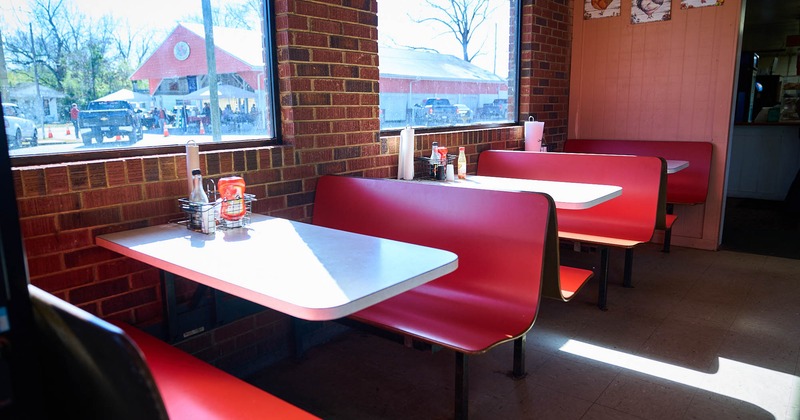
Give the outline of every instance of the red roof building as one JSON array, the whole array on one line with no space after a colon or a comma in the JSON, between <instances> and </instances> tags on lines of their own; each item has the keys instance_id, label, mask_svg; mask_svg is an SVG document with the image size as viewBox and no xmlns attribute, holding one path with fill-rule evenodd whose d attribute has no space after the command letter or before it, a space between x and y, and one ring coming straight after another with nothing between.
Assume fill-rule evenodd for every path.
<instances>
[{"instance_id":1,"label":"red roof building","mask_svg":"<svg viewBox=\"0 0 800 420\"><path fill-rule=\"evenodd\" d=\"M200 80L208 75L205 35L203 25L180 23L169 35L159 47L131 76L131 80L149 80L150 95L161 94L172 94L179 95L188 94L208 84L195 82L194 86L185 79L195 77ZM264 68L263 41L259 31L219 27L214 27L216 74L239 78L252 90L264 90Z\"/></svg>"}]
</instances>

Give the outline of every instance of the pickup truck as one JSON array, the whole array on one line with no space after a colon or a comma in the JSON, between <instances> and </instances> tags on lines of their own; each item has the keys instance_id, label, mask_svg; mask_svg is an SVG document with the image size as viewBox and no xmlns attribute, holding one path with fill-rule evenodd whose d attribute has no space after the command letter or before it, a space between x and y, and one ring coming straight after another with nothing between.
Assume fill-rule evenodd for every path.
<instances>
[{"instance_id":1,"label":"pickup truck","mask_svg":"<svg viewBox=\"0 0 800 420\"><path fill-rule=\"evenodd\" d=\"M507 99L496 99L491 103L485 104L478 110L477 114L477 118L481 120L494 119L504 119L508 118L507 115L508 107L508 103Z\"/></svg>"},{"instance_id":2,"label":"pickup truck","mask_svg":"<svg viewBox=\"0 0 800 420\"><path fill-rule=\"evenodd\" d=\"M27 140L30 146L38 146L38 130L35 122L26 118L24 114L15 103L2 103L2 108L3 112L5 129L9 148L18 148L22 146L23 141Z\"/></svg>"},{"instance_id":3,"label":"pickup truck","mask_svg":"<svg viewBox=\"0 0 800 420\"><path fill-rule=\"evenodd\" d=\"M117 136L127 136L130 142L134 143L142 139L144 135L140 119L134 108L128 101L96 101L90 102L86 109L79 112L79 126L84 145L91 145L93 139L98 143L102 143L104 138L113 138Z\"/></svg>"},{"instance_id":4,"label":"pickup truck","mask_svg":"<svg viewBox=\"0 0 800 420\"><path fill-rule=\"evenodd\" d=\"M450 124L460 122L458 112L458 108L450 103L449 99L439 98L427 98L419 104L414 105L414 125L424 125L428 126L433 125Z\"/></svg>"}]
</instances>

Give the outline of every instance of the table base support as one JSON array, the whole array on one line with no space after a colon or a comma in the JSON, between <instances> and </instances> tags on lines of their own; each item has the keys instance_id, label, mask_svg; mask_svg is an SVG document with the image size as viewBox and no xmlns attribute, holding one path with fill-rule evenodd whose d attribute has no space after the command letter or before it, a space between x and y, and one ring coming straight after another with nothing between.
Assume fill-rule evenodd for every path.
<instances>
[{"instance_id":1,"label":"table base support","mask_svg":"<svg viewBox=\"0 0 800 420\"><path fill-rule=\"evenodd\" d=\"M526 335L523 335L513 341L513 368L511 375L513 379L517 380L525 378L527 374L525 367L525 355Z\"/></svg>"},{"instance_id":2,"label":"table base support","mask_svg":"<svg viewBox=\"0 0 800 420\"><path fill-rule=\"evenodd\" d=\"M235 298L225 293L199 283L191 298L186 302L178 304L175 285L177 276L164 270L160 272L164 322L162 332L165 342L174 343L241 318L264 310L263 306L239 298Z\"/></svg>"},{"instance_id":3,"label":"table base support","mask_svg":"<svg viewBox=\"0 0 800 420\"><path fill-rule=\"evenodd\" d=\"M468 356L461 352L455 352L455 419L464 420L468 419Z\"/></svg>"},{"instance_id":4,"label":"table base support","mask_svg":"<svg viewBox=\"0 0 800 420\"><path fill-rule=\"evenodd\" d=\"M609 248L604 246L600 248L600 272L598 296L598 307L602 310L607 310L608 273L609 271Z\"/></svg>"}]
</instances>

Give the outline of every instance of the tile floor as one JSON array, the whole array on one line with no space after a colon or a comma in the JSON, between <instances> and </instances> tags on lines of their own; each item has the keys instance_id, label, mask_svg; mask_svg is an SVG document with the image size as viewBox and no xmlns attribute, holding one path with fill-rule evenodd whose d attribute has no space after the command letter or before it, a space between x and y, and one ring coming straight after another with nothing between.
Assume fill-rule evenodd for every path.
<instances>
[{"instance_id":1,"label":"tile floor","mask_svg":"<svg viewBox=\"0 0 800 420\"><path fill-rule=\"evenodd\" d=\"M622 253L611 252L613 263L609 291L609 310L604 312L596 308L597 283L589 283L571 302L543 301L537 320L527 337L526 378L516 381L507 376L513 359L510 342L470 359L470 418L481 419L800 419L800 260L723 251L714 252L674 247L669 254L660 253L658 244L648 244L636 250L634 265L634 289L620 287ZM449 350L418 350L357 330L351 330L336 339L311 349L303 361L287 360L249 377L249 381L325 419L445 419L453 417L454 354ZM562 261L584 266L593 264L597 254L562 252Z\"/></svg>"}]
</instances>

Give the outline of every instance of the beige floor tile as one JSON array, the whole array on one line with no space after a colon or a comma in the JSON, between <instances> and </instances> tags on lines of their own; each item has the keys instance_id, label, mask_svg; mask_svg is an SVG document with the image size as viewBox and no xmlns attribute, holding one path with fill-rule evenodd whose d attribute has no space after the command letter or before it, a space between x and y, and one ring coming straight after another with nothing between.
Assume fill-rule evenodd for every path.
<instances>
[{"instance_id":1,"label":"beige floor tile","mask_svg":"<svg viewBox=\"0 0 800 420\"><path fill-rule=\"evenodd\" d=\"M606 312L599 312L585 323L576 333L573 338L580 341L599 346L632 353L638 351L664 320L636 315L610 309Z\"/></svg>"},{"instance_id":2,"label":"beige floor tile","mask_svg":"<svg viewBox=\"0 0 800 420\"><path fill-rule=\"evenodd\" d=\"M800 347L794 340L771 337L766 337L762 335L745 334L729 331L725 337L718 353L719 356L768 369L794 375L800 355Z\"/></svg>"},{"instance_id":3,"label":"beige floor tile","mask_svg":"<svg viewBox=\"0 0 800 420\"><path fill-rule=\"evenodd\" d=\"M732 398L721 396L717 394L706 392L698 392L693 398L685 414L685 419L710 420L744 419L753 420L771 420L777 417L762 408L755 405Z\"/></svg>"},{"instance_id":4,"label":"beige floor tile","mask_svg":"<svg viewBox=\"0 0 800 420\"><path fill-rule=\"evenodd\" d=\"M693 391L689 388L674 384L657 383L641 379L631 375L621 374L597 400L597 404L639 417L650 419L675 419L682 418L692 399Z\"/></svg>"},{"instance_id":5,"label":"beige floor tile","mask_svg":"<svg viewBox=\"0 0 800 420\"><path fill-rule=\"evenodd\" d=\"M711 327L698 323L693 323L677 320L669 320L661 325L651 336L637 354L646 358L702 372L711 371L716 364L718 351L724 338L725 333L723 329Z\"/></svg>"},{"instance_id":6,"label":"beige floor tile","mask_svg":"<svg viewBox=\"0 0 800 420\"><path fill-rule=\"evenodd\" d=\"M586 413L593 403L580 399L533 384L532 382L527 381L520 385L520 389L527 397L519 402L523 407L522 416L517 418L521 419L554 420L562 420L581 419ZM500 417L492 417L492 419L496 419Z\"/></svg>"},{"instance_id":7,"label":"beige floor tile","mask_svg":"<svg viewBox=\"0 0 800 420\"><path fill-rule=\"evenodd\" d=\"M620 372L619 368L604 363L594 362L590 359L579 358L562 353L562 355L552 357L530 374L528 380L540 386L588 401L595 401L608 387Z\"/></svg>"},{"instance_id":8,"label":"beige floor tile","mask_svg":"<svg viewBox=\"0 0 800 420\"><path fill-rule=\"evenodd\" d=\"M724 303L705 300L693 296L673 303L672 310L667 318L671 321L681 321L692 323L705 325L722 329L729 329L740 313L745 303L740 301L731 303Z\"/></svg>"},{"instance_id":9,"label":"beige floor tile","mask_svg":"<svg viewBox=\"0 0 800 420\"><path fill-rule=\"evenodd\" d=\"M526 361L528 376L521 380L511 380L512 345L507 342L482 355L470 357L470 416L474 419L736 419L800 419L800 398L793 400L792 391L800 392L800 261L723 251L701 251L673 246L670 254L660 252L660 244L645 244L634 252L634 289L621 287L623 252L612 250L608 312L596 308L597 279L593 279L571 302L543 300L537 321L527 336ZM448 350L418 350L353 329L333 341L313 347L304 361L283 361L249 378L251 382L326 419L450 419L453 414L454 354ZM584 252L565 258L589 267L597 263L597 254ZM576 345L586 352L568 352ZM794 380L798 388L785 385Z\"/></svg>"},{"instance_id":10,"label":"beige floor tile","mask_svg":"<svg viewBox=\"0 0 800 420\"><path fill-rule=\"evenodd\" d=\"M780 307L776 307L764 305L760 306L750 306L743 309L738 315L731 327L731 330L740 333L767 337L777 339L783 339L790 340L794 343L800 344L800 308L791 307L787 309Z\"/></svg>"},{"instance_id":11,"label":"beige floor tile","mask_svg":"<svg viewBox=\"0 0 800 420\"><path fill-rule=\"evenodd\" d=\"M632 415L597 404L594 404L589 410L580 420L641 420L642 417Z\"/></svg>"}]
</instances>

